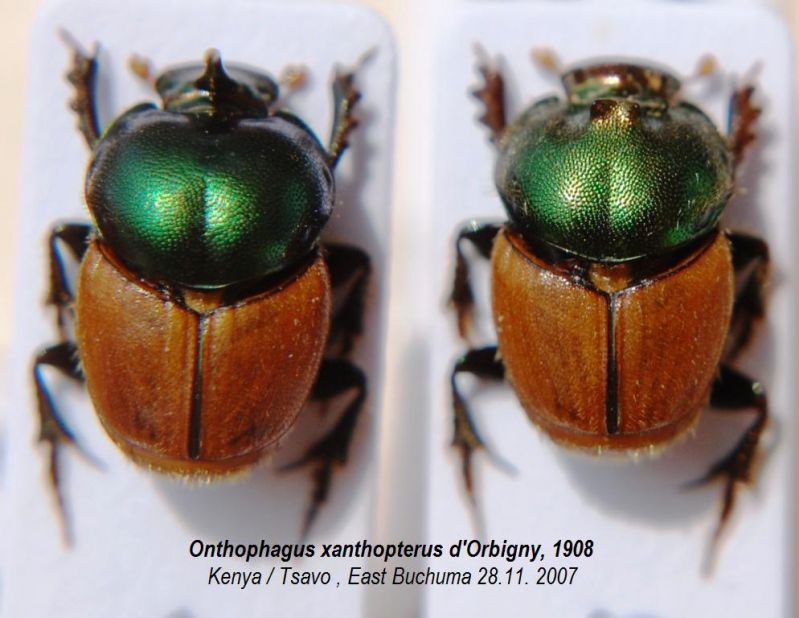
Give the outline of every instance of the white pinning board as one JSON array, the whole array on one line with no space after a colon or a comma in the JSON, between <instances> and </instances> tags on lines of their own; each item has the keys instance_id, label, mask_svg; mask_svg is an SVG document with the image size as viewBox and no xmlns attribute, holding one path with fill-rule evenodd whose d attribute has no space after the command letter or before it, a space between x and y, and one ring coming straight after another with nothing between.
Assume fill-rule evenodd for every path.
<instances>
[{"instance_id":1,"label":"white pinning board","mask_svg":"<svg viewBox=\"0 0 799 618\"><path fill-rule=\"evenodd\" d=\"M74 95L65 78L72 54L59 37L62 28L87 50L99 43L99 118L103 127L136 102L158 100L147 84L132 74L126 65L132 53L149 59L156 72L181 63L201 62L207 49L218 48L224 61L243 63L278 77L285 66L304 66L307 82L287 98L287 104L326 144L333 115L332 75L336 67L358 66L356 84L362 95L358 110L360 122L336 170L336 204L323 238L362 246L372 258L373 276L367 295L364 334L352 357L367 372L369 396L351 448L349 465L335 475L330 497L305 542L316 546L371 537L377 469L371 463L379 430L387 293L386 276L391 242L389 221L395 76L395 52L391 32L379 16L365 8L344 5L195 1L106 3L80 0L44 3L33 30L25 125L23 199L20 219L14 342L8 362L9 401L3 514L2 605L4 616L117 616L328 615L332 606L345 615L361 615L364 603L364 589L334 586L349 562L318 562L319 556L297 560L192 557L190 543L301 544L300 531L311 488L309 472L277 473L277 468L303 453L286 438L286 449L242 479L210 485L193 485L157 476L130 463L104 434L85 392L48 371L59 406L84 447L103 464L99 471L67 447L62 454L62 486L74 540L71 548L64 545L53 497L48 486L45 450L36 446L35 403L30 371L34 350L55 340L54 314L43 306L47 277L46 235L54 221L88 221L82 193L89 154L67 102ZM335 583L310 587L277 585L285 565L303 571L330 571ZM347 399L337 398L327 411L307 409L294 434L319 432ZM217 565L224 571L261 571L262 585L218 585L208 579ZM275 568L270 586L262 583Z\"/></svg>"},{"instance_id":2,"label":"white pinning board","mask_svg":"<svg viewBox=\"0 0 799 618\"><path fill-rule=\"evenodd\" d=\"M705 412L694 434L656 458L639 457L637 461L572 453L555 445L530 423L509 386L480 386L466 378L460 380L488 446L516 469L510 474L479 453L473 461L485 543L542 544L543 561L445 558L429 562L434 571L469 569L478 580L481 568L496 568L501 585L429 585L422 594L423 616L482 616L486 615L589 616L593 618L650 618L672 616L791 616L794 573L792 520L796 351L793 347L796 312L795 238L792 50L786 27L777 16L756 7L670 3L539 3L463 4L452 10L441 29L435 67L434 158L431 252L425 260L439 269L431 275L431 299L438 311L420 330L432 333L427 447L426 538L448 548L453 542L478 538L461 485L458 458L449 445L452 427L448 376L456 356L468 347L457 335L454 314L444 306L452 281L455 233L467 219L506 220L506 214L493 183L495 151L477 117L484 111L469 92L479 84L474 47L478 43L491 57L499 57L508 93L509 120L538 98L563 92L559 79L532 63L532 49L551 49L566 66L598 58L627 58L668 68L680 77L693 74L700 58L711 53L720 68L715 76L685 80L684 98L705 110L721 130L726 130L726 106L735 79L752 78L763 110L733 198L722 218L723 226L763 237L770 245L772 261L767 316L736 366L762 381L768 391L771 421L763 437L753 485L739 489L736 509L720 543L712 574L702 572L707 548L719 516L722 487L719 483L691 491L681 489L729 450L753 415ZM478 296L478 345L495 342L487 288L488 267L473 270ZM554 557L557 540L593 540L592 557ZM578 567L571 584L547 583L549 569ZM524 568L521 584L515 569Z\"/></svg>"}]
</instances>

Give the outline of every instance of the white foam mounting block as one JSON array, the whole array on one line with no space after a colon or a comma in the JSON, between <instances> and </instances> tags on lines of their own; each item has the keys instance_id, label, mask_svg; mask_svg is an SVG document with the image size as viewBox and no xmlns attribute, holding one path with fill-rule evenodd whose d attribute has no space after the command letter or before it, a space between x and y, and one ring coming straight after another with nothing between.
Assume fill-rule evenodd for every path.
<instances>
[{"instance_id":1,"label":"white foam mounting block","mask_svg":"<svg viewBox=\"0 0 799 618\"><path fill-rule=\"evenodd\" d=\"M85 392L53 373L48 373L61 409L86 449L104 464L101 472L67 448L64 453L62 485L75 538L72 548L64 546L53 497L48 488L44 450L35 447L37 427L30 372L33 351L54 339L54 314L43 307L47 267L45 238L53 221L88 220L82 194L88 151L66 102L74 95L64 77L71 55L57 34L63 28L87 49L100 42L100 118L103 126L134 103L155 98L148 85L129 72L126 60L134 53L149 59L156 70L179 63L200 61L207 48L220 49L223 59L258 67L276 76L288 65L303 65L308 70L308 83L288 97L287 104L326 144L333 111L331 81L335 65L354 66L371 50L356 75L361 92L360 123L336 171L337 197L334 213L323 238L349 242L365 249L371 256L374 276L368 294L364 335L353 358L369 375L369 399L350 453L350 465L334 477L332 492L306 542L317 544L370 538L376 485L373 460L379 424L387 288L385 278L388 255L395 54L391 32L377 15L358 6L201 0L106 2L79 0L45 3L34 26L28 88L19 266L15 294L16 330L10 358L2 564L2 605L5 616L119 616L328 615L333 606L339 615L356 616L362 612L363 590L357 587L313 586L208 586L210 566L266 571L284 562L268 559L247 563L239 559L211 560L189 556L190 541L249 543L297 543L311 485L307 472L277 474L276 467L297 457L346 400L335 399L326 417L321 409L309 409L279 455L240 481L193 486L152 474L126 460L102 431ZM317 558L291 562L301 569L321 569ZM352 563L324 563L335 577Z\"/></svg>"},{"instance_id":2,"label":"white foam mounting block","mask_svg":"<svg viewBox=\"0 0 799 618\"><path fill-rule=\"evenodd\" d=\"M703 563L720 510L720 485L684 492L680 486L698 477L735 443L751 414L705 413L694 435L655 459L618 460L572 453L555 446L529 423L513 393L506 387L477 388L465 377L462 386L472 400L477 422L490 447L517 468L511 475L480 455L475 458L478 498L485 527L484 541L543 544L544 560L536 563L483 559L438 559L430 564L437 570L471 569L476 578L480 567L497 567L502 580L508 568L524 567L525 585L429 586L424 599L425 615L494 616L512 615L648 618L672 616L793 616L792 518L795 392L794 320L795 316L795 197L792 191L792 85L791 48L786 29L776 16L759 9L725 4L629 3L617 9L602 3L512 3L463 6L446 20L437 57L433 238L437 239L429 263L439 265L431 301L442 307L429 326L433 353L427 489L428 541L446 544L476 536L460 484L456 455L448 448L451 429L448 375L456 355L467 348L457 337L452 314L443 309L454 263L453 240L458 224L472 218L503 220L506 215L493 184L494 153L487 130L476 122L481 107L468 93L478 82L474 44L479 43L490 56L499 56L506 80L511 118L538 97L562 92L558 78L532 65L531 49L550 48L566 66L597 57L629 57L665 66L682 76L692 75L701 56L712 53L721 68L716 76L686 80L684 97L704 108L719 127L726 127L726 108L734 77L752 76L763 112L757 126L758 139L748 152L736 194L723 217L724 225L763 237L770 243L773 265L767 318L737 366L762 381L768 390L772 420L764 436L754 486L742 489L711 574L703 576ZM593 540L591 558L555 559L553 545L558 539ZM480 285L477 345L495 342L485 286ZM539 567L579 567L571 585L537 585ZM473 272L475 280L487 280L488 270L480 267Z\"/></svg>"}]
</instances>

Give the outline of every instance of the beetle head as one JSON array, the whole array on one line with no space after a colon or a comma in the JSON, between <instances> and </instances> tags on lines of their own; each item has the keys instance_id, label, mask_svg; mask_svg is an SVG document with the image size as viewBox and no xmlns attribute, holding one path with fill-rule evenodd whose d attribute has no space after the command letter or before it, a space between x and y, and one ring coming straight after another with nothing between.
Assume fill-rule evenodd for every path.
<instances>
[{"instance_id":1,"label":"beetle head","mask_svg":"<svg viewBox=\"0 0 799 618\"><path fill-rule=\"evenodd\" d=\"M662 70L646 66L624 63L603 63L578 66L563 74L562 81L571 104L589 104L596 99L607 98L629 98L644 106L653 107L663 107L668 105L675 97L680 89L680 81L672 75Z\"/></svg>"},{"instance_id":2,"label":"beetle head","mask_svg":"<svg viewBox=\"0 0 799 618\"><path fill-rule=\"evenodd\" d=\"M204 64L193 64L180 66L166 71L157 80L155 86L162 99L164 109L180 113L195 114L205 114L224 117L239 116L263 116L267 114L269 107L278 97L279 89L276 81L264 73L239 65L223 66L219 52L213 48L206 52Z\"/></svg>"}]
</instances>

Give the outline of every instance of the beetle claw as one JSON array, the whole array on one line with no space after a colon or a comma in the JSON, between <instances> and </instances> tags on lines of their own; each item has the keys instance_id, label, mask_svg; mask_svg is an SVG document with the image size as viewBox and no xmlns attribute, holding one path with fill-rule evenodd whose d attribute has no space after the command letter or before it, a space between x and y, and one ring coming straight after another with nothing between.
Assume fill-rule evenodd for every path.
<instances>
[{"instance_id":1,"label":"beetle claw","mask_svg":"<svg viewBox=\"0 0 799 618\"><path fill-rule=\"evenodd\" d=\"M709 543L702 568L703 573L707 575L711 574L717 553L720 539L734 507L738 482L748 482L748 470L742 471L735 463L734 452L718 462L704 475L683 485L682 490L689 490L704 486L721 477L726 477L722 502L722 506L718 522Z\"/></svg>"},{"instance_id":2,"label":"beetle claw","mask_svg":"<svg viewBox=\"0 0 799 618\"><path fill-rule=\"evenodd\" d=\"M483 441L475 431L470 422L471 431L463 432L457 432L452 441L452 445L459 452L461 461L461 473L467 498L470 506L469 510L472 517L475 531L478 537L483 537L485 533L485 521L477 498L474 483L473 456L480 451L484 452L493 463L507 473L514 474L518 471L512 464L487 447Z\"/></svg>"},{"instance_id":3,"label":"beetle claw","mask_svg":"<svg viewBox=\"0 0 799 618\"><path fill-rule=\"evenodd\" d=\"M310 502L306 511L301 531L302 538L306 537L321 507L327 500L334 470L345 465L359 415L366 397L366 378L362 371L348 360L342 359L325 358L321 367L312 395L312 399L324 402L350 389L356 390L356 394L347 406L332 430L309 448L301 458L279 469L284 472L307 466L312 466L312 488Z\"/></svg>"},{"instance_id":4,"label":"beetle claw","mask_svg":"<svg viewBox=\"0 0 799 618\"><path fill-rule=\"evenodd\" d=\"M58 464L59 454L59 446L61 443L59 439L45 438L40 437L40 442L46 442L49 451L48 455L49 465L49 478L52 491L56 501L58 515L58 519L61 525L62 534L65 545L72 546L73 540L71 521L67 514L65 500L61 487L60 480L60 468Z\"/></svg>"},{"instance_id":5,"label":"beetle claw","mask_svg":"<svg viewBox=\"0 0 799 618\"><path fill-rule=\"evenodd\" d=\"M748 483L756 446L759 435L759 427L755 426L746 433L732 451L712 466L707 473L700 477L683 485L683 489L694 489L708 484L720 478L724 478L724 487L721 510L716 528L711 539L704 568L705 572L709 572L712 568L713 560L716 554L717 546L732 513L735 503L736 494L739 483Z\"/></svg>"},{"instance_id":6,"label":"beetle claw","mask_svg":"<svg viewBox=\"0 0 799 618\"><path fill-rule=\"evenodd\" d=\"M461 455L462 465L461 465L465 488L469 494L473 495L472 457L478 451L484 452L492 463L507 474L514 475L518 473L518 469L509 461L488 447L484 441L479 435L465 407L461 396L457 394L455 400L456 413L455 428L455 434L450 444L459 451Z\"/></svg>"},{"instance_id":7,"label":"beetle claw","mask_svg":"<svg viewBox=\"0 0 799 618\"><path fill-rule=\"evenodd\" d=\"M58 515L65 544L70 547L73 542L73 537L71 521L67 513L66 503L61 484L61 467L59 461L62 447L66 445L73 447L78 454L88 463L100 471L105 468L104 464L77 441L74 435L56 414L45 404L46 410L40 410L40 429L38 441L45 444L48 451L48 472L50 486L56 501Z\"/></svg>"},{"instance_id":8,"label":"beetle claw","mask_svg":"<svg viewBox=\"0 0 799 618\"><path fill-rule=\"evenodd\" d=\"M516 473L515 467L488 447L477 431L463 398L455 388L453 394L453 402L455 426L454 433L451 444L460 454L461 466L461 474L465 491L469 502L475 530L478 536L483 537L485 530L485 523L477 499L474 485L473 460L474 454L482 450L492 462L505 472L512 474Z\"/></svg>"},{"instance_id":9,"label":"beetle claw","mask_svg":"<svg viewBox=\"0 0 799 618\"><path fill-rule=\"evenodd\" d=\"M482 530L482 524L475 497L472 467L472 459L475 452L479 450L485 451L493 462L507 471L515 471L510 464L491 452L478 432L464 398L459 391L456 378L458 374L463 372L471 374L479 378L499 380L504 379L504 365L498 357L498 350L495 345L482 348L470 349L455 362L450 378L450 383L452 398L454 427L452 445L461 453L461 471L466 492L472 505L476 529Z\"/></svg>"},{"instance_id":10,"label":"beetle claw","mask_svg":"<svg viewBox=\"0 0 799 618\"><path fill-rule=\"evenodd\" d=\"M316 459L312 475L313 485L310 504L308 505L301 530L301 539L306 539L311 528L322 505L328 498L334 468L335 460L330 458L326 459Z\"/></svg>"},{"instance_id":11,"label":"beetle claw","mask_svg":"<svg viewBox=\"0 0 799 618\"><path fill-rule=\"evenodd\" d=\"M508 460L498 454L493 450L487 447L483 447L490 461L497 467L508 475L514 476L518 473L518 469Z\"/></svg>"},{"instance_id":12,"label":"beetle claw","mask_svg":"<svg viewBox=\"0 0 799 618\"><path fill-rule=\"evenodd\" d=\"M474 500L474 490L472 460L475 451L485 450L485 444L479 436L466 410L465 405L460 395L456 393L454 398L455 418L455 429L451 445L460 452L461 462L461 472L465 489L471 500Z\"/></svg>"},{"instance_id":13,"label":"beetle claw","mask_svg":"<svg viewBox=\"0 0 799 618\"><path fill-rule=\"evenodd\" d=\"M321 507L327 500L334 470L336 466L343 466L346 462L346 456L349 443L349 439L345 437L345 443L342 443L342 436L336 432L340 427L336 427L332 432L315 444L299 459L280 468L279 472L288 472L307 466L312 466L312 487L310 501L306 511L301 529L301 538L305 539L315 520Z\"/></svg>"},{"instance_id":14,"label":"beetle claw","mask_svg":"<svg viewBox=\"0 0 799 618\"><path fill-rule=\"evenodd\" d=\"M456 437L453 441L453 445L458 449L461 459L461 472L463 480L465 492L470 506L469 511L473 519L474 527L478 536L483 536L485 523L476 496L474 489L474 482L472 460L474 453L477 449L463 442L458 442ZM481 444L478 448L484 448Z\"/></svg>"},{"instance_id":15,"label":"beetle claw","mask_svg":"<svg viewBox=\"0 0 799 618\"><path fill-rule=\"evenodd\" d=\"M104 469L103 463L82 446L76 439L74 435L47 403L43 402L45 410L40 408L40 428L38 441L45 444L48 451L48 472L51 489L55 498L64 541L67 546L71 546L73 542L73 537L71 521L67 513L65 497L62 490L59 460L62 446L66 445L71 446L78 452L85 461L100 470Z\"/></svg>"}]
</instances>

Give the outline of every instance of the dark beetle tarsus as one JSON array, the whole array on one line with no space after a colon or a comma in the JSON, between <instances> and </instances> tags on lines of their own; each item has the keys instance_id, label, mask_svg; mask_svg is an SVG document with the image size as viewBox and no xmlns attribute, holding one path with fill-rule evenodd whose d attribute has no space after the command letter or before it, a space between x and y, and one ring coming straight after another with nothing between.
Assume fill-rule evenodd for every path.
<instances>
[{"instance_id":1,"label":"dark beetle tarsus","mask_svg":"<svg viewBox=\"0 0 799 618\"><path fill-rule=\"evenodd\" d=\"M497 346L490 346L469 350L456 360L450 378L450 383L453 406L453 418L454 424L452 446L460 453L462 478L467 495L472 505L475 519L481 528L478 504L475 495L472 462L473 455L480 450L490 453L487 448L476 427L466 402L458 387L457 376L462 373L470 374L482 379L500 381L504 379L505 372L503 363L497 356ZM512 472L512 467L499 458L492 455L492 459L505 469Z\"/></svg>"},{"instance_id":2,"label":"dark beetle tarsus","mask_svg":"<svg viewBox=\"0 0 799 618\"><path fill-rule=\"evenodd\" d=\"M336 424L330 432L308 449L302 458L284 467L284 472L301 467L312 466L312 489L310 502L303 521L302 530L302 539L306 537L315 520L321 506L327 500L333 473L335 467L345 465L357 422L366 398L366 377L362 370L346 359L325 358L322 364L311 396L311 400L324 401L354 389L355 394L345 408Z\"/></svg>"}]
</instances>

